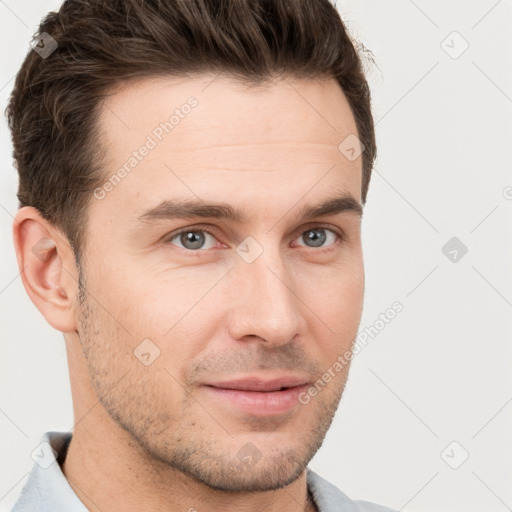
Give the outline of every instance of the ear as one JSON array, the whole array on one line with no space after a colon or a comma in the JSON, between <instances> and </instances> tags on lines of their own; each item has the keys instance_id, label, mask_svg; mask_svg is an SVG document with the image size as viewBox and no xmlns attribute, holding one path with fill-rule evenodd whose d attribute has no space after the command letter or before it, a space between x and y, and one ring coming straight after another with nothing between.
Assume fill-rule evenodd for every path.
<instances>
[{"instance_id":1,"label":"ear","mask_svg":"<svg viewBox=\"0 0 512 512\"><path fill-rule=\"evenodd\" d=\"M42 217L38 210L32 207L21 207L14 218L13 235L17 260L24 287L32 301L51 326L62 332L76 331L75 309L78 287L78 273L73 252L66 237L54 226Z\"/></svg>"}]
</instances>

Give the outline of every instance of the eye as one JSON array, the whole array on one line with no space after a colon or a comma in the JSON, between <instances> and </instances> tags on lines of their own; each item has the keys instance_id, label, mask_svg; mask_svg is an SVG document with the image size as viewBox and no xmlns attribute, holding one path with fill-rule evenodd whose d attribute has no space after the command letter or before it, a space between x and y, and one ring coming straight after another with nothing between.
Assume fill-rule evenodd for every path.
<instances>
[{"instance_id":1,"label":"eye","mask_svg":"<svg viewBox=\"0 0 512 512\"><path fill-rule=\"evenodd\" d=\"M326 227L317 227L306 230L302 233L298 240L303 240L306 242L305 246L314 248L319 247L324 247L326 241L330 240L327 246L335 244L341 237L338 233Z\"/></svg>"},{"instance_id":2,"label":"eye","mask_svg":"<svg viewBox=\"0 0 512 512\"><path fill-rule=\"evenodd\" d=\"M185 228L169 237L165 241L183 249L194 251L207 250L215 247L217 239L210 231L203 229L199 229ZM297 240L304 240L305 244L298 243L310 248L321 248L333 245L343 237L335 231L327 227L315 227L302 232ZM207 242L210 237L210 243Z\"/></svg>"},{"instance_id":3,"label":"eye","mask_svg":"<svg viewBox=\"0 0 512 512\"><path fill-rule=\"evenodd\" d=\"M172 243L176 240L180 243L179 247L190 250L207 249L214 247L216 243L213 243L210 247L208 246L204 247L206 241L209 236L215 241L215 237L209 232L205 230L195 229L186 229L177 233L168 239L167 242Z\"/></svg>"}]
</instances>

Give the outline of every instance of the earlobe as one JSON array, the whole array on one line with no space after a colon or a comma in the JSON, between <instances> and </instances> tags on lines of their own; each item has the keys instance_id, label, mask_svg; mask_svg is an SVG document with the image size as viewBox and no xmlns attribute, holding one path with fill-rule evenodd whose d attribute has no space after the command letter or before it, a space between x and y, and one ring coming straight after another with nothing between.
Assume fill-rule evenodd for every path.
<instances>
[{"instance_id":1,"label":"earlobe","mask_svg":"<svg viewBox=\"0 0 512 512\"><path fill-rule=\"evenodd\" d=\"M74 309L77 284L77 271L70 246L57 229L42 217L34 207L23 207L16 213L13 229L13 234L17 260L24 287L32 301L50 325L62 332L76 331L75 321Z\"/></svg>"}]
</instances>

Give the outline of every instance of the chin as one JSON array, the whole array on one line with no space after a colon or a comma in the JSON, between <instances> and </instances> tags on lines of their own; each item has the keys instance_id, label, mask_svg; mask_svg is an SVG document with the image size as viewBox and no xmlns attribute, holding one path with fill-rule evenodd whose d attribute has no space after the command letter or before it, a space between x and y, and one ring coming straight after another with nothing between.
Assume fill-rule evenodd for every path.
<instances>
[{"instance_id":1,"label":"chin","mask_svg":"<svg viewBox=\"0 0 512 512\"><path fill-rule=\"evenodd\" d=\"M233 493L248 492L266 492L284 488L299 478L303 473L309 461L301 462L297 460L292 460L293 454L265 459L264 455L257 462L253 463L238 460L236 456L230 461L217 461L217 464L203 464L199 466L192 464L179 467L175 467L190 477L214 490Z\"/></svg>"}]
</instances>

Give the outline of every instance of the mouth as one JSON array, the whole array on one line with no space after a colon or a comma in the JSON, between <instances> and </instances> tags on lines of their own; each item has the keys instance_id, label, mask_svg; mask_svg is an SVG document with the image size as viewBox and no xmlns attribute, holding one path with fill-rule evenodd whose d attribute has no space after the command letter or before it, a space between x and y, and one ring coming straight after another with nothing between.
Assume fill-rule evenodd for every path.
<instances>
[{"instance_id":1,"label":"mouth","mask_svg":"<svg viewBox=\"0 0 512 512\"><path fill-rule=\"evenodd\" d=\"M245 378L241 379L208 383L206 385L217 388L244 391L267 392L280 391L304 385L308 382L306 379L298 377L289 376L287 377L281 377L274 379L264 379L256 377Z\"/></svg>"},{"instance_id":2,"label":"mouth","mask_svg":"<svg viewBox=\"0 0 512 512\"><path fill-rule=\"evenodd\" d=\"M203 384L203 388L210 397L215 400L222 406L230 410L237 409L246 414L257 416L273 416L287 413L299 404L298 397L308 386L308 379L292 376L286 376L273 379L265 379L254 377L225 381L220 381Z\"/></svg>"}]
</instances>

